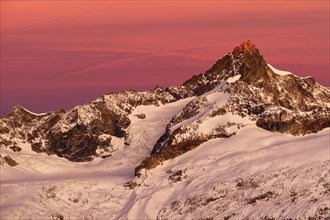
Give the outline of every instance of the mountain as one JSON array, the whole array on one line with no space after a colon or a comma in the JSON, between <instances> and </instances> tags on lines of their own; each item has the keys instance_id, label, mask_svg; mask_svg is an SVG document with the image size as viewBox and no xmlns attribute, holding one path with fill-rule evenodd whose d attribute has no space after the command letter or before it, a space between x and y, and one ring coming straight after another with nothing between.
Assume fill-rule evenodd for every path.
<instances>
[{"instance_id":1,"label":"mountain","mask_svg":"<svg viewBox=\"0 0 330 220\"><path fill-rule=\"evenodd\" d=\"M209 70L204 74L200 75L193 80L198 87L190 86L192 79L183 84L189 85L188 90L200 89L194 93L200 94L174 116L167 126L166 132L157 142L153 150L153 154L138 167L136 172L143 168L149 169L155 167L164 160L171 159L188 151L211 139L218 138L228 138L236 134L238 130L250 124L255 124L264 129L275 132L288 133L295 135L303 135L317 132L326 127L330 127L330 94L328 89L318 85L312 77L300 78L289 73L284 74L267 64L256 47L250 40L235 48L232 52L221 59ZM203 93L199 93L201 89Z\"/></svg>"},{"instance_id":2,"label":"mountain","mask_svg":"<svg viewBox=\"0 0 330 220\"><path fill-rule=\"evenodd\" d=\"M42 218L58 219L83 218L73 211L80 208L85 219L105 218L128 219L171 219L186 218L215 219L219 216L225 219L261 218L266 219L314 218L318 220L330 215L330 208L327 204L330 195L327 167L329 163L330 89L320 85L311 77L302 78L288 72L277 70L266 62L255 45L247 40L219 60L206 72L192 77L181 85L163 89L159 87L145 92L126 91L106 94L92 102L71 109L38 114L33 113L18 105L6 116L0 118L1 184L8 193L2 196L3 218L34 218L36 214ZM32 192L26 194L26 198L32 198L29 209L25 210L17 203L18 197L13 195L17 188L17 182L25 182L21 187ZM102 182L105 182L113 188L108 189Z\"/></svg>"},{"instance_id":3,"label":"mountain","mask_svg":"<svg viewBox=\"0 0 330 220\"><path fill-rule=\"evenodd\" d=\"M30 143L34 151L57 155L72 161L90 161L96 156L106 156L110 154L111 137L121 138L127 136L127 129L130 124L129 116L136 107L142 105L156 105L174 102L185 98L196 97L176 115L167 126L167 131L156 144L153 153L172 146L173 138L176 133L186 133L187 129L198 130L198 126L209 117L214 118L229 113L254 120L258 126L268 130L298 135L316 132L330 126L329 113L329 90L317 84L313 78L300 78L291 74L282 75L276 73L275 69L268 66L256 47L251 41L246 41L221 59L210 69L203 74L193 77L179 86L171 87L164 89L157 87L153 90L140 93L133 91L127 91L107 94L91 103L81 105L67 111L63 110L39 115L34 114L19 106L15 106L8 116L0 118L0 143L6 147L17 149L18 142L22 141ZM194 146L212 138L230 136L233 132L228 134L218 131L213 131L214 134L200 135L192 140L195 144L179 142L185 149L185 145ZM228 96L227 103L216 103L216 96ZM189 125L179 123L189 119ZM166 144L161 144L163 139L167 139ZM174 130L170 131L175 126Z\"/></svg>"}]
</instances>

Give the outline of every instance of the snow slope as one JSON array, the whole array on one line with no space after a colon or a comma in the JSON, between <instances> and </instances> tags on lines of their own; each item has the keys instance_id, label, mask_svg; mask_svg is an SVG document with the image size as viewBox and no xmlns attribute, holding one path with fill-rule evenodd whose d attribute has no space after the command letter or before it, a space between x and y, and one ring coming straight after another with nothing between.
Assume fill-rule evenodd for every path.
<instances>
[{"instance_id":1,"label":"snow slope","mask_svg":"<svg viewBox=\"0 0 330 220\"><path fill-rule=\"evenodd\" d=\"M237 135L231 138L210 140L199 147L171 161L166 161L163 166L158 167L154 170L145 172L145 179L142 183L145 195L151 192L161 192L168 197L150 195L142 200L147 204L139 204L140 207L146 207L145 212L141 210L133 215L129 212L127 218L141 217L145 219L190 219L207 218L222 219L227 216L236 216L232 219L241 219L245 217L260 218L265 216L279 218L299 217L303 219L313 216L315 211L319 208L329 207L329 188L327 184L329 180L328 170L329 166L329 129L323 131L318 134L301 137L294 137L287 135L271 133L252 126L239 130ZM250 201L266 192L270 192L268 196L254 202ZM292 190L299 195L293 203L290 199ZM150 212L157 202L160 208L156 211ZM179 172L181 175L172 175Z\"/></svg>"},{"instance_id":2,"label":"snow slope","mask_svg":"<svg viewBox=\"0 0 330 220\"><path fill-rule=\"evenodd\" d=\"M275 73L282 76L289 75L294 75L290 72L277 69L271 65L269 64L266 65Z\"/></svg>"},{"instance_id":3,"label":"snow slope","mask_svg":"<svg viewBox=\"0 0 330 220\"><path fill-rule=\"evenodd\" d=\"M251 124L237 131L237 135L230 138L209 140L197 148L163 164L152 170L143 170L143 175L139 178L134 178L134 169L140 161L147 157L151 148L164 131L172 116L192 99L185 99L178 102L158 106L138 106L130 116L132 124L127 128L129 145L124 145L124 138L116 140L118 150L111 156L103 160L98 158L90 162L74 163L61 158L33 152L29 150L22 143L23 152L17 153L1 148L1 155L11 155L20 165L15 167L1 166L1 219L92 219L241 219L245 218L256 219L264 217L279 219L291 218L306 219L310 217L329 216L330 187L329 182L329 127L318 133L296 137L286 134L268 132ZM145 118L141 119L136 116L145 113Z\"/></svg>"}]
</instances>

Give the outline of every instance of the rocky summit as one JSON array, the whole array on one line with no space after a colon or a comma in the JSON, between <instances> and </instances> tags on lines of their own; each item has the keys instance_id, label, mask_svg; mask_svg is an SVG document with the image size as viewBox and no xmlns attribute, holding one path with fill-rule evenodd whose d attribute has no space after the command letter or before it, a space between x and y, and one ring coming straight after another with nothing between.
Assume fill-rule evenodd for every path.
<instances>
[{"instance_id":1,"label":"rocky summit","mask_svg":"<svg viewBox=\"0 0 330 220\"><path fill-rule=\"evenodd\" d=\"M196 75L179 85L139 92L130 90L106 94L91 102L70 109L37 114L31 112L19 105L14 106L9 114L0 118L0 123L1 219L196 219L326 219L330 216L329 153L330 109L330 89L320 85L311 77L299 77L291 73L279 70L267 63L254 43L246 41L218 60L207 72Z\"/></svg>"}]
</instances>

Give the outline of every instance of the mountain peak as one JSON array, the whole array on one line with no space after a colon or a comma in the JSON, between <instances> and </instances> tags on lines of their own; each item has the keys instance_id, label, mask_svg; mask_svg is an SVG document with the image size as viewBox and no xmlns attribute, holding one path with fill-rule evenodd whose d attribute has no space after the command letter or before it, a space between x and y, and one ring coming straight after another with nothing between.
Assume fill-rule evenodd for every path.
<instances>
[{"instance_id":1,"label":"mountain peak","mask_svg":"<svg viewBox=\"0 0 330 220\"><path fill-rule=\"evenodd\" d=\"M243 43L238 46L234 48L233 53L241 52L245 53L246 52L258 52L258 50L256 46L251 40L246 40L248 41L244 41Z\"/></svg>"}]
</instances>

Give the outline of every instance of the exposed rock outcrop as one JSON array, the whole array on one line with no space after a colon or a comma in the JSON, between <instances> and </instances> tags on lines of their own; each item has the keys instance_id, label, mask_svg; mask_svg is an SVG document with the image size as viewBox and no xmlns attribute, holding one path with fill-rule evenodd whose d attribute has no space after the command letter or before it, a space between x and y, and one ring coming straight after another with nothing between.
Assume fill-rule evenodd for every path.
<instances>
[{"instance_id":1,"label":"exposed rock outcrop","mask_svg":"<svg viewBox=\"0 0 330 220\"><path fill-rule=\"evenodd\" d=\"M3 157L0 155L0 165L2 165L7 164L12 167L19 165L13 158L8 155L7 155Z\"/></svg>"}]
</instances>

